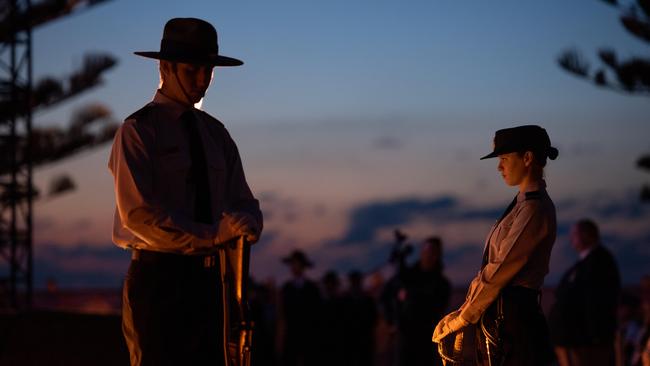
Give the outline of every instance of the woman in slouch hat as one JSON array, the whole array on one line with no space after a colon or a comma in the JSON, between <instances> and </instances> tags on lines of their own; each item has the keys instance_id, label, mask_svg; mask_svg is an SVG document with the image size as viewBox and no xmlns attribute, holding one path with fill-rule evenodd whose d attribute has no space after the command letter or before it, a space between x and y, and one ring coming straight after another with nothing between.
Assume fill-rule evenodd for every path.
<instances>
[{"instance_id":1,"label":"woman in slouch hat","mask_svg":"<svg viewBox=\"0 0 650 366\"><path fill-rule=\"evenodd\" d=\"M558 150L552 146L546 130L536 125L526 125L497 131L494 138L494 148L492 152L480 159L499 157L498 170L507 185L518 187L518 193L499 220L494 225L487 236L481 268L471 283L462 306L442 319L435 329L432 340L438 344L441 355L448 363L500 365L543 365L549 363L553 357L546 322L539 303L541 286L548 271L551 251L556 235L556 215L554 205L545 188L544 169L548 158L554 160L558 155ZM466 337L464 344L461 348L462 336Z\"/></svg>"}]
</instances>

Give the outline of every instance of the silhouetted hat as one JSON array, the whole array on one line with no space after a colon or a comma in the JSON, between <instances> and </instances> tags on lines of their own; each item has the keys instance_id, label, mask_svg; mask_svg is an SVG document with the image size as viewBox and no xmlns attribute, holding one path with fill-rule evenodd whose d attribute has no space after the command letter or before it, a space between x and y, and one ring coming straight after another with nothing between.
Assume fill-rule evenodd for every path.
<instances>
[{"instance_id":1,"label":"silhouetted hat","mask_svg":"<svg viewBox=\"0 0 650 366\"><path fill-rule=\"evenodd\" d=\"M502 154L514 152L532 151L544 154L553 161L558 155L558 150L551 146L550 139L545 129L536 125L525 125L516 127L498 130L495 134L493 146L493 152L481 158L481 160L496 157Z\"/></svg>"},{"instance_id":2,"label":"silhouetted hat","mask_svg":"<svg viewBox=\"0 0 650 366\"><path fill-rule=\"evenodd\" d=\"M195 18L173 18L168 21L165 26L159 52L152 51L148 52L133 52L137 55L149 58L177 62L196 64L202 64L216 66L239 66L243 64L243 61L233 58L219 55L219 50L216 29L209 23L203 20Z\"/></svg>"},{"instance_id":3,"label":"silhouetted hat","mask_svg":"<svg viewBox=\"0 0 650 366\"><path fill-rule=\"evenodd\" d=\"M322 279L322 282L327 284L331 284L340 285L340 279L336 271L330 270L325 273Z\"/></svg>"},{"instance_id":4,"label":"silhouetted hat","mask_svg":"<svg viewBox=\"0 0 650 366\"><path fill-rule=\"evenodd\" d=\"M306 257L305 253L299 250L294 250L290 255L282 259L282 263L289 264L294 261L298 261L299 262L306 267L312 267L313 263Z\"/></svg>"}]
</instances>

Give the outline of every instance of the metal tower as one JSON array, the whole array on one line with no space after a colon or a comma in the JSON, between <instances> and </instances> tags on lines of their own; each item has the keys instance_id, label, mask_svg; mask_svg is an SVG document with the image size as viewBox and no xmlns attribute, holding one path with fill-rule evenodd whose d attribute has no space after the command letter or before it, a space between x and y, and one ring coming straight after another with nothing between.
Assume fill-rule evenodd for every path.
<instances>
[{"instance_id":1,"label":"metal tower","mask_svg":"<svg viewBox=\"0 0 650 366\"><path fill-rule=\"evenodd\" d=\"M32 303L33 271L32 233L33 229L33 201L37 195L32 182L32 171L34 167L60 160L76 153L85 148L93 147L110 140L116 127L107 123L98 137L77 126L74 134L61 130L53 137L41 129L32 129L32 113L36 110L52 106L75 96L101 83L100 74L115 65L116 60L109 55L87 55L82 68L63 81L46 78L33 88L32 73L32 28L61 17L73 14L109 0L42 0L34 3L30 0L0 0L0 308L29 309ZM85 115L90 120L106 117L110 112L104 108L96 108Z\"/></svg>"},{"instance_id":2,"label":"metal tower","mask_svg":"<svg viewBox=\"0 0 650 366\"><path fill-rule=\"evenodd\" d=\"M31 305L32 285L32 161L30 155L30 146L32 131L32 118L30 105L32 80L32 37L31 26L27 20L31 12L31 0L11 0L4 2L4 8L0 8L3 20L0 26L0 166L8 168L0 172L0 262L0 306L9 306L13 308L27 308Z\"/></svg>"}]
</instances>

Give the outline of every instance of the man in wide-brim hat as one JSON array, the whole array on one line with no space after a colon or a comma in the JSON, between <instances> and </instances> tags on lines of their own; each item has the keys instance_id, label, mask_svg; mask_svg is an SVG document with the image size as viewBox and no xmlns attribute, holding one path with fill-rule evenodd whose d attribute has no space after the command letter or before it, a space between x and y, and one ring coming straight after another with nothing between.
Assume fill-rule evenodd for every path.
<instances>
[{"instance_id":1,"label":"man in wide-brim hat","mask_svg":"<svg viewBox=\"0 0 650 366\"><path fill-rule=\"evenodd\" d=\"M123 290L123 331L133 365L226 365L222 287L223 245L244 235L250 244L258 241L262 227L262 213L245 179L238 149L222 123L193 106L203 98L211 81L214 66L242 66L242 61L219 54L216 29L206 21L193 18L173 18L166 23L159 51L134 52L138 55L159 60L161 84L152 101L127 118L116 134L111 153L109 167L114 177L117 208L112 236L116 245L132 251L132 260Z\"/></svg>"},{"instance_id":2,"label":"man in wide-brim hat","mask_svg":"<svg viewBox=\"0 0 650 366\"><path fill-rule=\"evenodd\" d=\"M288 256L283 258L282 262L290 266L291 278L283 284L281 290L279 327L282 331L278 340L281 351L281 364L287 366L316 365L320 363L321 340L321 315L322 299L318 285L305 274L306 269L313 267L313 264L302 250L294 250Z\"/></svg>"},{"instance_id":3,"label":"man in wide-brim hat","mask_svg":"<svg viewBox=\"0 0 650 366\"><path fill-rule=\"evenodd\" d=\"M299 266L303 268L303 269L312 267L313 263L309 260L304 252L300 250L293 250L289 256L283 258L282 261L284 263L291 266Z\"/></svg>"}]
</instances>

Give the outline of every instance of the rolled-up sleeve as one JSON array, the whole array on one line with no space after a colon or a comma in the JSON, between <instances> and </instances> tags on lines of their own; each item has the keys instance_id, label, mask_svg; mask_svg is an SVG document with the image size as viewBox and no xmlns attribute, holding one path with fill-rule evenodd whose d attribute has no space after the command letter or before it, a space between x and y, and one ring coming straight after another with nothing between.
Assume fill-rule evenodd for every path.
<instances>
[{"instance_id":1,"label":"rolled-up sleeve","mask_svg":"<svg viewBox=\"0 0 650 366\"><path fill-rule=\"evenodd\" d=\"M525 201L514 219L511 227L506 236L496 246L490 246L491 250L496 249L497 251L490 261L485 265L472 282L465 302L461 308L461 316L471 323L476 323L487 308L496 299L500 292L517 274L529 261L539 244L543 242L549 230L548 218L539 207L539 201Z\"/></svg>"},{"instance_id":2,"label":"rolled-up sleeve","mask_svg":"<svg viewBox=\"0 0 650 366\"><path fill-rule=\"evenodd\" d=\"M187 218L164 209L153 193L153 165L152 156L153 136L139 129L135 120L131 119L126 121L118 130L115 137L109 161L109 168L114 176L115 193L117 209L116 225L120 225L134 235L138 244L142 242L142 249L161 251L187 253L207 248L212 246L217 232L216 225L208 225L195 222Z\"/></svg>"}]
</instances>

